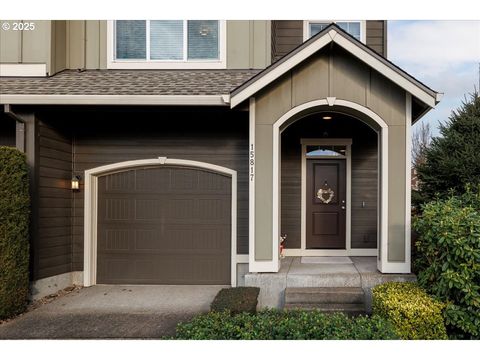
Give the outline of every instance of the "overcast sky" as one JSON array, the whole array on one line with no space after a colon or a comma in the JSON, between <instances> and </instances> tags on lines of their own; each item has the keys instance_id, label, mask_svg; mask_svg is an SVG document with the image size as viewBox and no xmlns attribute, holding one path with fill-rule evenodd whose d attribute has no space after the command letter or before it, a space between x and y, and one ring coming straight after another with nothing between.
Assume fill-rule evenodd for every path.
<instances>
[{"instance_id":1,"label":"overcast sky","mask_svg":"<svg viewBox=\"0 0 480 360\"><path fill-rule=\"evenodd\" d=\"M434 136L438 134L438 122L447 120L452 110L459 107L465 94L471 93L476 85L478 90L479 82L480 40L480 21L388 21L388 58L407 72L438 92L443 92L444 96L440 104L423 117L422 121L430 122L434 132Z\"/></svg>"}]
</instances>

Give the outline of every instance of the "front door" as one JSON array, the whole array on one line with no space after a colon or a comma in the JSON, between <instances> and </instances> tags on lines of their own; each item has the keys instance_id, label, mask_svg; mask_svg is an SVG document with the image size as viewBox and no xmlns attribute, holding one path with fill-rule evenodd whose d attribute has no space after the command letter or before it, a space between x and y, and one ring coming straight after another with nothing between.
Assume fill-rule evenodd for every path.
<instances>
[{"instance_id":1,"label":"front door","mask_svg":"<svg viewBox=\"0 0 480 360\"><path fill-rule=\"evenodd\" d=\"M306 159L306 226L306 249L346 249L346 159Z\"/></svg>"}]
</instances>

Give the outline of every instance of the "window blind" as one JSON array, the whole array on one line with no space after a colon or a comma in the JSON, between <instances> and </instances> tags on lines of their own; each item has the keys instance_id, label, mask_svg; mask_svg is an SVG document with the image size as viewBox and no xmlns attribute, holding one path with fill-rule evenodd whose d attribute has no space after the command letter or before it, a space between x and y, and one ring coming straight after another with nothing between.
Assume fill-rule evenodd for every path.
<instances>
[{"instance_id":1,"label":"window blind","mask_svg":"<svg viewBox=\"0 0 480 360\"><path fill-rule=\"evenodd\" d=\"M138 59L145 60L146 56L146 22L143 20L116 20L116 59Z\"/></svg>"},{"instance_id":2,"label":"window blind","mask_svg":"<svg viewBox=\"0 0 480 360\"><path fill-rule=\"evenodd\" d=\"M183 20L150 20L150 58L153 60L183 60Z\"/></svg>"},{"instance_id":3,"label":"window blind","mask_svg":"<svg viewBox=\"0 0 480 360\"><path fill-rule=\"evenodd\" d=\"M215 20L202 20L200 21L188 21L187 28L188 26L188 59L219 59L219 22Z\"/></svg>"}]
</instances>

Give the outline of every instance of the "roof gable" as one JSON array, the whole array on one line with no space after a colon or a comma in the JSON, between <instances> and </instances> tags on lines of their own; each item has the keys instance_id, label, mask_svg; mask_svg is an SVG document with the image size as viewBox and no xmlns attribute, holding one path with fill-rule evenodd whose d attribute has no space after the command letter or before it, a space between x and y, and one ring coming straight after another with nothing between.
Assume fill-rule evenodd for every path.
<instances>
[{"instance_id":1,"label":"roof gable","mask_svg":"<svg viewBox=\"0 0 480 360\"><path fill-rule=\"evenodd\" d=\"M265 69L232 91L230 98L231 107L233 108L259 91L329 44L335 43L406 91L410 93L424 103L429 107L434 107L440 100L442 94L436 92L411 76L407 73L341 29L335 23L331 25Z\"/></svg>"}]
</instances>

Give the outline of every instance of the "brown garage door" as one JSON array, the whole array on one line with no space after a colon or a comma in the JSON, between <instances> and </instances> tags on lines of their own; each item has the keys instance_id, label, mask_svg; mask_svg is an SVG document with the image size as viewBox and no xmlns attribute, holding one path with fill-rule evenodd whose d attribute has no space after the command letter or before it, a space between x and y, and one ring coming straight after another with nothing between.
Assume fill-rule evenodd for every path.
<instances>
[{"instance_id":1,"label":"brown garage door","mask_svg":"<svg viewBox=\"0 0 480 360\"><path fill-rule=\"evenodd\" d=\"M230 284L231 244L231 177L203 170L177 167L158 167L131 170L100 177L98 182L97 284Z\"/></svg>"}]
</instances>

